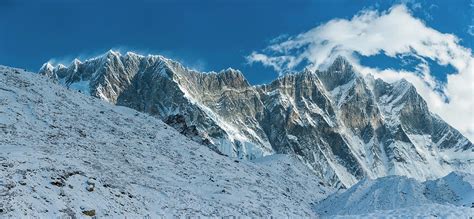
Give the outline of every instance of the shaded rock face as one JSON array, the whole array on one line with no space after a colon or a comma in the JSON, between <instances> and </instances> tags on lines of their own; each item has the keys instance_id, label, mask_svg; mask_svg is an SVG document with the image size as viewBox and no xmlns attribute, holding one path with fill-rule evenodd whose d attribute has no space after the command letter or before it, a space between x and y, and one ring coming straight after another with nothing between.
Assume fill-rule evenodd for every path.
<instances>
[{"instance_id":1,"label":"shaded rock face","mask_svg":"<svg viewBox=\"0 0 474 219\"><path fill-rule=\"evenodd\" d=\"M177 115L173 115L168 117L164 120L164 122L175 129L181 134L189 138L194 141L207 146L218 154L225 155L220 152L211 142L211 141L208 136L205 136L203 132L198 131L197 127L195 125L191 125L189 126L186 122L186 117L182 115L178 114Z\"/></svg>"},{"instance_id":2,"label":"shaded rock face","mask_svg":"<svg viewBox=\"0 0 474 219\"><path fill-rule=\"evenodd\" d=\"M463 153L473 153L472 143L430 111L424 101L413 86L404 80L390 84L378 79L362 76L343 58L337 58L327 71L307 71L278 78L268 85L251 86L239 70L229 69L219 72L203 73L188 69L177 62L158 56L141 56L133 53L121 54L111 51L103 56L82 62L76 60L68 67L45 64L39 72L73 89L76 89L115 104L125 106L157 116L190 138L228 156L251 159L276 153L295 154L329 184L337 186L349 186L365 176L374 177L397 174L425 179L444 175L454 169L471 167L473 163Z\"/></svg>"}]
</instances>

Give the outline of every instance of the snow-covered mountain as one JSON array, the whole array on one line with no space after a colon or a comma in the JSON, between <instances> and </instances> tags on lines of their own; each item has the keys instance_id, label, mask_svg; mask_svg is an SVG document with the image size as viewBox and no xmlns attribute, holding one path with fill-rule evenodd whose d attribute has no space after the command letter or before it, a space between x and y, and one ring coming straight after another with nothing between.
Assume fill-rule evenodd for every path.
<instances>
[{"instance_id":1,"label":"snow-covered mountain","mask_svg":"<svg viewBox=\"0 0 474 219\"><path fill-rule=\"evenodd\" d=\"M92 97L80 94L53 83L44 77L17 69L0 66L0 218L38 217L45 218L75 218L93 215L100 217L144 217L199 216L298 217L316 217L310 204L325 197L334 191L319 180L310 169L301 163L294 156L275 155L252 161L234 159L219 155L185 137L155 117L124 107L112 105Z\"/></svg>"},{"instance_id":2,"label":"snow-covered mountain","mask_svg":"<svg viewBox=\"0 0 474 219\"><path fill-rule=\"evenodd\" d=\"M114 104L128 107L158 117L177 128L181 133L219 153L238 158L253 159L277 153L295 155L318 174L329 185L348 187L364 177L374 178L390 175L403 175L422 180L444 176L454 170L473 169L474 148L471 142L437 116L430 112L425 102L410 83L404 80L390 84L369 76L363 77L343 58L338 58L328 70L312 72L307 70L281 77L267 85L251 86L239 70L229 69L218 72L203 73L188 69L177 62L160 56L150 55L144 56L129 52L124 55L112 50L102 56L84 61L74 60L70 66L45 64L39 72L56 80L62 85L102 99Z\"/></svg>"},{"instance_id":3,"label":"snow-covered mountain","mask_svg":"<svg viewBox=\"0 0 474 219\"><path fill-rule=\"evenodd\" d=\"M310 167L301 162L301 156L283 154L269 155L248 161L220 155L189 138L181 134L188 134L195 137L196 126L183 123L184 116L171 117L169 121L177 130L167 125L157 118L126 107L116 106L65 88L44 77L0 65L0 217L11 218L29 217L62 218L72 218L92 216L107 217L147 217L198 216L219 217L228 216L293 218L326 216L332 218L338 215L360 217L444 217L463 218L474 214L472 206L474 201L473 174L454 172L440 179L421 182L401 176L390 176L374 180L364 179L348 189L336 190L320 179Z\"/></svg>"}]
</instances>

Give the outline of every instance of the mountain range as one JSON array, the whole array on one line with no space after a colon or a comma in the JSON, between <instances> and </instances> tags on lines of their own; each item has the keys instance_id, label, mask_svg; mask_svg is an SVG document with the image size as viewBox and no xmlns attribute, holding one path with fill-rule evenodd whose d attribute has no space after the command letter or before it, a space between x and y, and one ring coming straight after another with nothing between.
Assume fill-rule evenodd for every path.
<instances>
[{"instance_id":1,"label":"mountain range","mask_svg":"<svg viewBox=\"0 0 474 219\"><path fill-rule=\"evenodd\" d=\"M473 169L474 148L471 142L459 132L430 111L426 103L413 86L405 80L389 83L369 75L362 75L344 57L338 57L328 69L313 71L308 70L280 77L268 84L250 85L241 72L230 68L219 72L200 72L187 68L178 62L158 55L141 55L131 52L124 54L114 51L110 51L103 55L83 61L76 59L68 66L45 63L39 73L66 87L103 100L115 105L128 107L160 119L190 139L209 148L219 154L246 160L253 160L275 154L287 154L295 157L312 171L324 183L337 188L348 188L364 178L376 178L391 175L402 175L421 180L439 178L455 170Z\"/></svg>"},{"instance_id":2,"label":"mountain range","mask_svg":"<svg viewBox=\"0 0 474 219\"><path fill-rule=\"evenodd\" d=\"M266 85L250 85L239 71L230 69L219 72L196 72L162 56L126 54L111 51L99 57L83 61L76 60L69 66L45 64L39 74L0 65L0 217L12 218L31 217L60 218L111 217L275 217L279 218L356 217L424 217L463 218L474 214L474 177L472 173L472 143L427 109L425 102L407 81L389 83L360 74L342 57L336 59L330 69L312 72L307 70L281 77Z\"/></svg>"}]
</instances>

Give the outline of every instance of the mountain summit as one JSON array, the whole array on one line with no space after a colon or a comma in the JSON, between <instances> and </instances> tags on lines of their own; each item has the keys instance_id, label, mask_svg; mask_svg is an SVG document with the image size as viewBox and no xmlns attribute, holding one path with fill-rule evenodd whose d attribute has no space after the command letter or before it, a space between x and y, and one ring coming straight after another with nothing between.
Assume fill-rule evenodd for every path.
<instances>
[{"instance_id":1,"label":"mountain summit","mask_svg":"<svg viewBox=\"0 0 474 219\"><path fill-rule=\"evenodd\" d=\"M404 80L389 84L379 79L367 79L356 71L346 59L340 57L325 71L306 71L281 77L267 85L251 86L239 70L229 69L218 72L204 73L189 69L177 62L161 56L152 55L144 56L129 52L123 55L113 50L99 57L83 61L76 60L68 66L44 64L39 72L67 87L99 98L113 104L124 106L155 116L172 125L183 134L221 154L244 159L253 159L277 153L296 155L301 161L309 166L323 179L331 185L345 187L352 185L364 177L374 178L389 175L405 175L421 180L444 176L452 170L472 168L473 146L469 140L429 110L426 103L411 84Z\"/></svg>"}]
</instances>

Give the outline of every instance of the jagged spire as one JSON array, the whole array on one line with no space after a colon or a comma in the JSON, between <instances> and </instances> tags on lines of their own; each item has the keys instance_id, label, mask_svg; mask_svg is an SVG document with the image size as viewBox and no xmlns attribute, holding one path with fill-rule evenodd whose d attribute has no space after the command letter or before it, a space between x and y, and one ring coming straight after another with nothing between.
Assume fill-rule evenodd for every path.
<instances>
[{"instance_id":1,"label":"jagged spire","mask_svg":"<svg viewBox=\"0 0 474 219\"><path fill-rule=\"evenodd\" d=\"M119 51L115 51L111 49L106 53L107 57L109 55L120 56L121 55Z\"/></svg>"},{"instance_id":2,"label":"jagged spire","mask_svg":"<svg viewBox=\"0 0 474 219\"><path fill-rule=\"evenodd\" d=\"M40 69L39 72L52 71L54 69L53 65L49 62L47 62L43 64Z\"/></svg>"},{"instance_id":3,"label":"jagged spire","mask_svg":"<svg viewBox=\"0 0 474 219\"><path fill-rule=\"evenodd\" d=\"M77 58L75 58L72 62L72 64L77 65L83 63Z\"/></svg>"},{"instance_id":4,"label":"jagged spire","mask_svg":"<svg viewBox=\"0 0 474 219\"><path fill-rule=\"evenodd\" d=\"M328 90L331 90L339 86L346 84L352 80L356 77L361 77L354 70L352 66L348 60L342 56L338 56L329 67L326 71L322 71L318 73L320 79Z\"/></svg>"},{"instance_id":5,"label":"jagged spire","mask_svg":"<svg viewBox=\"0 0 474 219\"><path fill-rule=\"evenodd\" d=\"M353 67L352 66L348 60L344 57L340 55L338 56L337 56L335 60L334 60L332 64L329 68L329 70L334 71L341 71L352 70Z\"/></svg>"}]
</instances>

